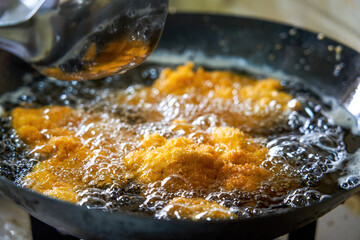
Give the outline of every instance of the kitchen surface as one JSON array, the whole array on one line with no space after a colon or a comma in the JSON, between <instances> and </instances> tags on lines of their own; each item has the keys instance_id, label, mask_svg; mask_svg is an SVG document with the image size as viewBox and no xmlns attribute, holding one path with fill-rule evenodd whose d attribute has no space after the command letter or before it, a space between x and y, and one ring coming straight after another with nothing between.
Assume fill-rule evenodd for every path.
<instances>
[{"instance_id":1,"label":"kitchen surface","mask_svg":"<svg viewBox=\"0 0 360 240\"><path fill-rule=\"evenodd\" d=\"M170 13L175 12L226 14L252 17L253 18L261 18L273 21L290 24L296 27L302 28L323 34L323 35L336 40L360 52L360 0L320 0L316 1L308 0L226 0L171 0L169 9ZM338 207L318 220L317 224L316 239L319 240L325 239L329 240L336 239L353 240L360 239L360 194L358 193ZM0 196L0 239L9 240L13 239L24 240L32 240L30 219L29 215L4 198ZM278 239L286 239L285 235Z\"/></svg>"}]
</instances>

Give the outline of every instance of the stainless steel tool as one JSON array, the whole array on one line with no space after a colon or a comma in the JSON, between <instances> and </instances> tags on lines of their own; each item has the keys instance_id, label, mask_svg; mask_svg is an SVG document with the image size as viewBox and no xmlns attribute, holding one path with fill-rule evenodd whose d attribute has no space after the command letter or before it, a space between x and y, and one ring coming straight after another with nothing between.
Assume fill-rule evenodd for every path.
<instances>
[{"instance_id":1,"label":"stainless steel tool","mask_svg":"<svg viewBox=\"0 0 360 240\"><path fill-rule=\"evenodd\" d=\"M157 45L163 29L167 13L168 0L0 0L0 48L10 52L26 61L43 74L63 80L82 80L95 79L123 72L138 65L148 57Z\"/></svg>"}]
</instances>

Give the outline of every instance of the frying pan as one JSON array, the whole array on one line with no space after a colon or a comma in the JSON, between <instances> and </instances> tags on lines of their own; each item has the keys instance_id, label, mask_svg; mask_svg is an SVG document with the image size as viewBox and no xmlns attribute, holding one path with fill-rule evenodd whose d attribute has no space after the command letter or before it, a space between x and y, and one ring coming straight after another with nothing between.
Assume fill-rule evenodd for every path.
<instances>
[{"instance_id":1,"label":"frying pan","mask_svg":"<svg viewBox=\"0 0 360 240\"><path fill-rule=\"evenodd\" d=\"M260 20L228 16L181 14L169 15L161 41L149 61L167 61L165 62L192 60L198 63L212 63L219 66L229 65L233 68L255 68L299 77L303 79L311 86L320 89L323 94L332 96L345 106L355 117L355 121L360 122L360 108L353 104L359 94L358 90L360 71L360 54L345 46L341 46L341 52L328 51L340 44L331 40L319 38L316 34L275 23ZM270 239L295 230L317 219L343 202L359 190L360 186L355 185L347 190L340 190L321 202L305 207L280 209L276 212L244 219L211 221L161 220L129 213L112 213L89 209L66 202L44 196L35 192L20 187L4 177L0 177L0 193L13 201L33 216L52 226L75 236L90 239L200 239L236 238ZM33 71L22 62L3 51L0 56L0 67L2 75L0 82L0 92L12 91L21 85L24 73ZM355 150L359 147L360 141L355 136L350 142Z\"/></svg>"}]
</instances>

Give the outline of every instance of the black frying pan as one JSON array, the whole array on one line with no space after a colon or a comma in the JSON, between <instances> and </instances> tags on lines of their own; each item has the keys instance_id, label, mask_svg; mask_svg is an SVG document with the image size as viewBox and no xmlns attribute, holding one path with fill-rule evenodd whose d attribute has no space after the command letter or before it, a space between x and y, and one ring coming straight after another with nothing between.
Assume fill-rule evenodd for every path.
<instances>
[{"instance_id":1,"label":"black frying pan","mask_svg":"<svg viewBox=\"0 0 360 240\"><path fill-rule=\"evenodd\" d=\"M234 59L235 64L232 68L242 67L242 59L246 59L247 64L257 67L264 67L271 70L280 70L285 74L297 76L305 80L313 86L321 89L322 93L333 96L346 106L350 104L359 84L360 68L360 54L349 48L342 46L341 59L337 59L336 54L328 49L329 45L336 46L340 44L328 39L319 40L315 34L300 30L292 30L289 26L252 19L224 16L213 16L176 14L169 15L162 38L151 60L161 59L164 52L171 55L186 55L188 60L199 60L199 52L210 61L218 56ZM57 228L76 236L88 239L218 239L228 238L245 239L251 238L256 239L273 238L292 231L313 221L333 209L359 190L359 186L346 191L342 190L334 194L330 198L307 207L279 209L277 212L258 217L228 221L196 221L159 220L149 217L126 213L112 213L89 209L47 197L16 185L4 177L0 177L0 193L12 200L33 216ZM20 61L5 53L0 53L0 60L0 93L15 89L22 84L21 76L30 70ZM360 108L349 108L360 123ZM344 63L342 70L334 73L335 64ZM350 141L355 149L360 145L360 141L355 138ZM303 65L299 66L300 59L307 67Z\"/></svg>"}]
</instances>

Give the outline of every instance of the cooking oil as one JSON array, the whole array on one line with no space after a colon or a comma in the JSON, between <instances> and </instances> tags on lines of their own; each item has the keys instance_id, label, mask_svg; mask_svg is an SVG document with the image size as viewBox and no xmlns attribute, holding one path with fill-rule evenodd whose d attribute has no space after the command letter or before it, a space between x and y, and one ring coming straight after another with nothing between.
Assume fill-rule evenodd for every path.
<instances>
[{"instance_id":1,"label":"cooking oil","mask_svg":"<svg viewBox=\"0 0 360 240\"><path fill-rule=\"evenodd\" d=\"M156 102L150 102L141 100L161 94L155 90L143 92L139 101L139 93L157 79L164 65L145 64L122 75L94 81L80 82L64 82L42 78L33 80L16 92L4 95L1 99L1 104L4 111L0 123L1 129L0 154L1 158L0 171L2 175L20 184L25 184L23 178L38 162L43 161L40 155L36 155L18 136L12 127L9 114L15 107L34 108L59 105L71 107L78 116L82 116L81 124L66 125L95 155L87 157L82 180L89 187L77 189L78 204L91 208L112 211L122 211L139 212L161 218L169 218L162 210L170 200L176 197L196 198L200 197L229 208L240 217L248 217L273 212L280 208L306 206L322 200L334 193L358 185L359 173L341 168L356 160L356 149L349 152L346 138L350 133L351 126L340 127L331 115L331 110L339 106L335 104L330 104L320 95L310 90L301 82L283 81L283 89L295 99L289 105L300 103L300 107L285 111L281 114L273 114L279 107L275 105L266 110L267 118L256 120L253 125L246 122L251 118L242 117L253 114L253 109L245 102L226 102L217 99L210 101L207 97L193 103L194 96L190 93L179 95L169 95ZM127 173L122 159L128 154L140 148L142 137L157 133L168 139L185 137L200 145L206 142L206 136L217 127L235 127L254 137L256 143L268 149L267 157L261 164L262 168L284 178L263 182L257 191L227 190L220 188L211 192L196 189L171 191L165 186L173 181L186 181L180 176L175 176L147 184L140 183ZM179 118L197 131L189 133L180 128L176 130L172 123ZM111 179L126 179L126 181L114 181L109 184L106 180L109 175ZM99 161L97 156L105 155L105 160ZM297 186L293 188L288 185Z\"/></svg>"}]
</instances>

